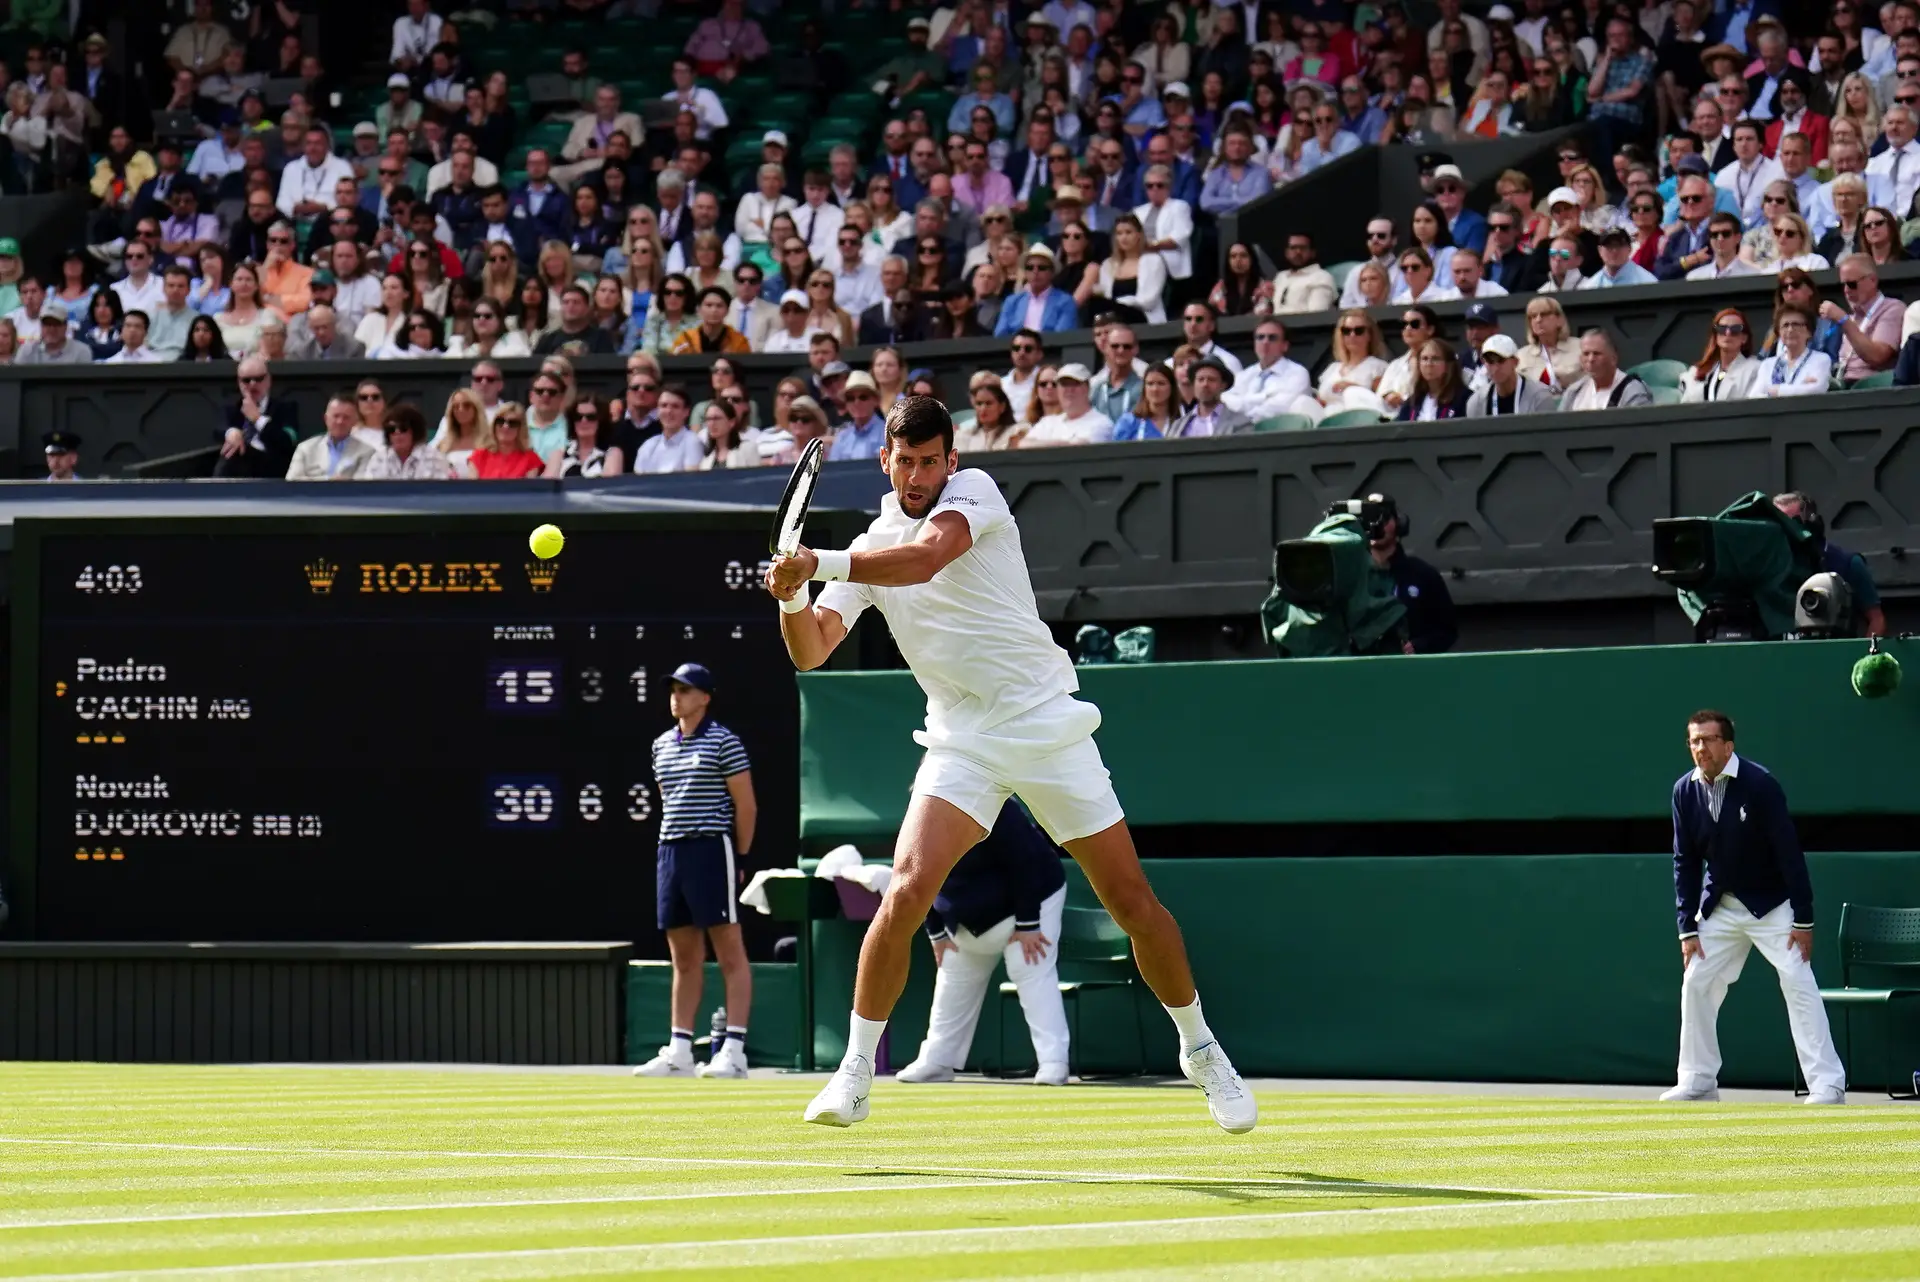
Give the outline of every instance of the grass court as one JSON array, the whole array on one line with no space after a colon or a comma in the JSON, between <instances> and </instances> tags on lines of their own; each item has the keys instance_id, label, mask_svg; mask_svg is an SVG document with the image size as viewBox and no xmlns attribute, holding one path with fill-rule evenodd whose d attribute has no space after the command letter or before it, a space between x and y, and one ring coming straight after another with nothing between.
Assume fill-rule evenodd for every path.
<instances>
[{"instance_id":1,"label":"grass court","mask_svg":"<svg viewBox=\"0 0 1920 1282\"><path fill-rule=\"evenodd\" d=\"M0 1279L191 1278L441 1280L746 1276L788 1279L1403 1279L1501 1277L1772 1280L1920 1278L1920 1110L1858 1093L1844 1109L1744 1103L1690 1106L1599 1099L1262 1091L1262 1127L1238 1139L1216 1130L1190 1087L876 1086L872 1119L846 1132L797 1122L820 1077L768 1076L745 1082L644 1081L598 1072L0 1064Z\"/></svg>"}]
</instances>

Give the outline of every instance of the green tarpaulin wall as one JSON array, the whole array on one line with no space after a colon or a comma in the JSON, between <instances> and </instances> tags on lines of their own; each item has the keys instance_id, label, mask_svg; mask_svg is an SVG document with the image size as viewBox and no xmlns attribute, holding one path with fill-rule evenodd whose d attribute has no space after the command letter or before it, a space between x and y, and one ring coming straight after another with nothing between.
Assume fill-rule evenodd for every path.
<instances>
[{"instance_id":1,"label":"green tarpaulin wall","mask_svg":"<svg viewBox=\"0 0 1920 1282\"><path fill-rule=\"evenodd\" d=\"M1522 820L1666 816L1672 781L1689 766L1684 745L1685 716L1702 706L1718 706L1737 718L1742 750L1776 771L1799 814L1902 813L1920 809L1920 697L1909 692L1872 702L1853 695L1848 675L1864 644L1843 642L1686 646L1356 659L1111 666L1081 669L1083 692L1105 716L1097 740L1133 824ZM902 671L802 675L802 832L811 841L889 836L896 830L920 753L909 736L924 718L924 696ZM1910 668L1920 660L1920 645L1895 646Z\"/></svg>"}]
</instances>

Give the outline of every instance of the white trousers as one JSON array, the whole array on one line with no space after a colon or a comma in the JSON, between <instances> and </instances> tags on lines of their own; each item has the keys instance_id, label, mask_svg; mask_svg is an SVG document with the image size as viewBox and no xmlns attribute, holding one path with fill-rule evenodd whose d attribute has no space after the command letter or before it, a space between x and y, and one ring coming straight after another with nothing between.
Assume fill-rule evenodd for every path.
<instances>
[{"instance_id":1,"label":"white trousers","mask_svg":"<svg viewBox=\"0 0 1920 1282\"><path fill-rule=\"evenodd\" d=\"M1783 903L1759 919L1732 896L1723 896L1713 913L1698 924L1702 954L1688 963L1682 986L1678 1084L1699 1089L1715 1087L1722 1062L1717 1033L1717 1017L1729 986L1739 978L1750 951L1756 947L1777 972L1799 1063L1811 1091L1845 1090L1845 1072L1835 1049L1826 1012L1812 968L1790 944L1791 906Z\"/></svg>"},{"instance_id":2,"label":"white trousers","mask_svg":"<svg viewBox=\"0 0 1920 1282\"><path fill-rule=\"evenodd\" d=\"M964 928L954 931L955 949L945 955L936 974L928 1031L918 1058L958 1070L965 1067L989 984L1003 954L1009 979L1014 983L1039 1063L1068 1063L1069 1031L1057 978L1060 932L1067 887L1063 886L1040 904L1040 932L1051 942L1042 961L1028 964L1019 942L1010 942L1015 922L1010 916L979 936Z\"/></svg>"}]
</instances>

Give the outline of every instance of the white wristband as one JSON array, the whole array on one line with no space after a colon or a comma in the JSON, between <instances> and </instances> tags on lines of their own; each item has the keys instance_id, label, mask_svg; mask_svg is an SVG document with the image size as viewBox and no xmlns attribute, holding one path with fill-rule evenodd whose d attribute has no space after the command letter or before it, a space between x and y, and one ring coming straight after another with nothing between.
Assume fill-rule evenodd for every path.
<instances>
[{"instance_id":1,"label":"white wristband","mask_svg":"<svg viewBox=\"0 0 1920 1282\"><path fill-rule=\"evenodd\" d=\"M810 591L806 584L802 584L799 590L793 598L777 601L781 612L788 614L797 614L807 609L810 604Z\"/></svg>"},{"instance_id":2,"label":"white wristband","mask_svg":"<svg viewBox=\"0 0 1920 1282\"><path fill-rule=\"evenodd\" d=\"M850 578L851 564L851 555L849 551L838 551L823 550L816 551L817 567L811 578L821 581L845 581Z\"/></svg>"}]
</instances>

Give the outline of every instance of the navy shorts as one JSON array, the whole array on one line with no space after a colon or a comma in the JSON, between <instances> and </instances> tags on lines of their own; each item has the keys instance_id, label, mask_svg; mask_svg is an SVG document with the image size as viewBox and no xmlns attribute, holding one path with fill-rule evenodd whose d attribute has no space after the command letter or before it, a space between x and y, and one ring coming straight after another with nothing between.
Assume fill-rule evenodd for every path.
<instances>
[{"instance_id":1,"label":"navy shorts","mask_svg":"<svg viewBox=\"0 0 1920 1282\"><path fill-rule=\"evenodd\" d=\"M738 923L736 862L730 836L709 835L688 837L661 844L658 849L656 886L657 898L657 924L662 930L686 926L703 927Z\"/></svg>"}]
</instances>

